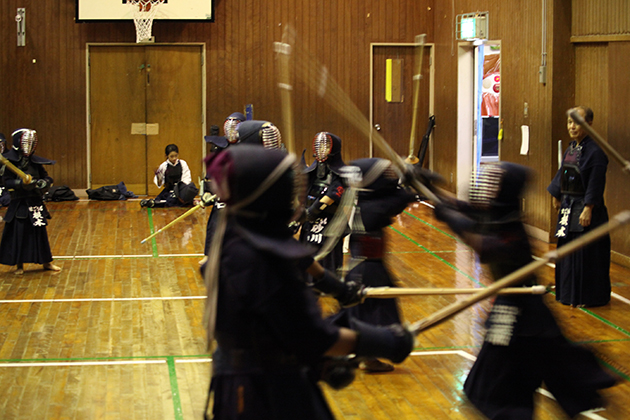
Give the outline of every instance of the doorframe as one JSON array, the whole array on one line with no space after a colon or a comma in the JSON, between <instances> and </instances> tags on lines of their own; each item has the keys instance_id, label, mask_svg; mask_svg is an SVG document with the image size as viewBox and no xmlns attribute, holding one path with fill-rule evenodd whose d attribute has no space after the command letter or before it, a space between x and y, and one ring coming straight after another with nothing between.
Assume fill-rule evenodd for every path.
<instances>
[{"instance_id":1,"label":"doorframe","mask_svg":"<svg viewBox=\"0 0 630 420\"><path fill-rule=\"evenodd\" d=\"M475 48L472 42L459 42L458 47L457 90L457 145L456 149L457 153L457 165L456 194L459 199L465 199L466 192L469 184L470 174L474 165L474 143L475 121L474 117L475 101L474 75L475 71Z\"/></svg>"},{"instance_id":2,"label":"doorframe","mask_svg":"<svg viewBox=\"0 0 630 420\"><path fill-rule=\"evenodd\" d=\"M373 141L374 119L374 51L375 47L416 47L417 43L374 42L370 44L370 59L369 110L370 135L369 140L369 157L373 157L374 148ZM429 111L430 115L434 115L434 86L435 72L434 65L435 43L425 43L424 46L429 48ZM433 171L433 133L431 133L429 144L429 169Z\"/></svg>"},{"instance_id":3,"label":"doorframe","mask_svg":"<svg viewBox=\"0 0 630 420\"><path fill-rule=\"evenodd\" d=\"M152 43L148 44L128 43L98 43L88 42L86 45L86 59L85 63L86 75L86 139L87 143L86 147L87 155L87 187L89 190L92 186L91 171L92 167L91 162L91 119L90 96L91 89L90 72L90 47L94 46L97 47L109 46L118 47L158 46L197 46L201 47L201 87L202 91L201 93L202 107L200 140L201 156L205 156L206 150L206 144L203 137L207 134L207 85L206 62L206 43L202 42L190 43Z\"/></svg>"},{"instance_id":4,"label":"doorframe","mask_svg":"<svg viewBox=\"0 0 630 420\"><path fill-rule=\"evenodd\" d=\"M480 148L482 139L477 135L481 121L477 116L480 92L483 74L479 72L479 64L478 43L467 41L458 43L457 92L457 170L456 191L458 199L466 199L470 179L470 175L476 166L487 160L482 159ZM501 45L501 40L483 40L483 46ZM502 99L499 99L499 122L501 119ZM499 139L498 161L501 159L501 143ZM483 68L483 62L480 67Z\"/></svg>"},{"instance_id":5,"label":"doorframe","mask_svg":"<svg viewBox=\"0 0 630 420\"><path fill-rule=\"evenodd\" d=\"M483 42L484 52L483 62L479 64L480 67L475 66L478 72L481 67L481 74L475 78L479 83L477 100L481 100L482 85L483 83L483 72L486 56L495 55L486 52L486 48L490 49L497 46L500 48L498 54L501 59L501 40L486 40ZM501 161L501 140L498 140L497 149L497 154L496 158L493 156L488 156L484 157L482 154L482 149L476 152L479 157L479 163L486 163ZM499 131L501 126L501 120L502 102L501 97L502 93L499 86ZM482 133L482 138L477 140L476 147L481 149L483 145L483 130ZM501 65L499 68L499 77L501 77ZM482 127L483 123L479 125Z\"/></svg>"}]
</instances>

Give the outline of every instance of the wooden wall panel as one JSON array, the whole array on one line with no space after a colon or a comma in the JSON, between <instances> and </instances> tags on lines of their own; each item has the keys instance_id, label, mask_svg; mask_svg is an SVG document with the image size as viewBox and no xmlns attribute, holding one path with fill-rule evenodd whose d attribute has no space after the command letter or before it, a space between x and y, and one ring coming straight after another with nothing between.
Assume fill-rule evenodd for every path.
<instances>
[{"instance_id":1,"label":"wooden wall panel","mask_svg":"<svg viewBox=\"0 0 630 420\"><path fill-rule=\"evenodd\" d=\"M628 72L628 62L627 58L630 54L630 42L609 43L608 52L608 106L607 110L608 120L606 138L613 147L626 159L630 159L630 126L628 122L630 114L626 105L630 96L630 76ZM630 174L622 172L620 164L616 160L610 159L607 184L606 200L610 215L612 215L624 210L630 209ZM627 265L630 254L630 237L626 228L625 231L616 232L612 236L613 251L626 256L625 261L618 261L613 254L613 260Z\"/></svg>"},{"instance_id":2,"label":"wooden wall panel","mask_svg":"<svg viewBox=\"0 0 630 420\"><path fill-rule=\"evenodd\" d=\"M594 43L592 44L579 44L575 46L576 67L575 86L575 104L588 106L593 109L594 115L593 128L597 131L605 138L607 138L608 116L608 43ZM569 143L569 137L565 130L563 145L566 149Z\"/></svg>"},{"instance_id":3,"label":"wooden wall panel","mask_svg":"<svg viewBox=\"0 0 630 420\"><path fill-rule=\"evenodd\" d=\"M585 104L593 108L595 115L593 126L595 130L611 143L626 159L630 157L630 134L627 127L628 112L625 106L618 104L625 104L630 93L630 81L627 68L627 56L630 51L628 42L615 42L622 40L630 41L630 2L623 0L605 0L594 2L583 0L573 0L572 21L572 38L580 41L575 43L576 80L575 93L576 103ZM610 159L607 175L607 184L605 199L611 216L630 207L630 199L627 193L630 182L627 174L623 174L617 161ZM630 264L630 243L626 230L612 234L613 260L626 265Z\"/></svg>"},{"instance_id":4,"label":"wooden wall panel","mask_svg":"<svg viewBox=\"0 0 630 420\"><path fill-rule=\"evenodd\" d=\"M613 35L625 35L630 34L630 2L626 0L573 0L572 11L572 36Z\"/></svg>"},{"instance_id":5,"label":"wooden wall panel","mask_svg":"<svg viewBox=\"0 0 630 420\"><path fill-rule=\"evenodd\" d=\"M271 120L282 128L279 95L276 85L276 66L272 42L281 40L283 25L291 24L306 47L322 62L367 118L369 107L369 47L371 42L411 42L418 33L432 33L432 0L397 0L388 2L355 0L316 2L285 0L270 2L258 0L215 0L215 22L154 22L153 33L159 43L202 42L207 43L207 124L221 126L226 116L235 111L243 111L246 104L254 104L254 118ZM50 172L57 182L83 189L87 184L85 42L132 43L136 40L133 21L74 23L75 0L48 0L44 2L3 0L0 5L3 21L13 22L17 7L27 7L27 47L16 48L15 25L1 25L0 30L1 79L3 99L0 103L0 130L6 134L22 126L34 127L40 135L39 154L59 161ZM336 133L344 140L344 159L349 160L367 156L368 140L358 133L335 111L324 104L302 84L296 83L294 94L297 150L309 145L315 133L326 130Z\"/></svg>"}]
</instances>

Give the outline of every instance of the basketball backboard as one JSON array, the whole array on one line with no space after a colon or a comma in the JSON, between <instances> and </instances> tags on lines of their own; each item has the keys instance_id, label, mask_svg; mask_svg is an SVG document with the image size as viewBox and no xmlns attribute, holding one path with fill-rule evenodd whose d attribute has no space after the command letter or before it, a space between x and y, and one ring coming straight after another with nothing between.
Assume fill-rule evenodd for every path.
<instances>
[{"instance_id":1,"label":"basketball backboard","mask_svg":"<svg viewBox=\"0 0 630 420\"><path fill-rule=\"evenodd\" d=\"M127 20L133 20L134 16L134 12L126 0L76 0L76 22L89 21L104 21ZM154 19L157 20L178 20L207 21L214 21L214 11L213 4L214 0L166 0L159 8Z\"/></svg>"}]
</instances>

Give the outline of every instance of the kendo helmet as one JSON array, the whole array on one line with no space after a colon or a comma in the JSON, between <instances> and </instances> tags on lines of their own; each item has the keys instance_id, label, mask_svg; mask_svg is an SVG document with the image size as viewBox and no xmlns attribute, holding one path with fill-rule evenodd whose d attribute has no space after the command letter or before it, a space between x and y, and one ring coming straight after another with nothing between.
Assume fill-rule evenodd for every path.
<instances>
[{"instance_id":1,"label":"kendo helmet","mask_svg":"<svg viewBox=\"0 0 630 420\"><path fill-rule=\"evenodd\" d=\"M34 152L38 143L38 139L36 131L31 129L24 128L17 130L12 133L13 144L13 148L18 151L23 155L27 157L31 156Z\"/></svg>"},{"instance_id":2,"label":"kendo helmet","mask_svg":"<svg viewBox=\"0 0 630 420\"><path fill-rule=\"evenodd\" d=\"M339 155L341 151L341 139L337 136L328 132L320 132L315 135L312 142L313 156L317 162L326 162L331 157Z\"/></svg>"},{"instance_id":3,"label":"kendo helmet","mask_svg":"<svg viewBox=\"0 0 630 420\"><path fill-rule=\"evenodd\" d=\"M238 112L234 112L227 117L225 121L223 126L224 132L225 137L227 138L228 142L232 144L238 142L238 137L236 131L238 125L246 120L246 117L242 113Z\"/></svg>"},{"instance_id":4,"label":"kendo helmet","mask_svg":"<svg viewBox=\"0 0 630 420\"><path fill-rule=\"evenodd\" d=\"M209 156L206 161L208 177L213 181L213 189L226 205L226 209L250 229L274 232L274 230L286 230L288 223L296 216L294 204L296 196L300 194L299 188L304 184L301 180L301 175L297 167L295 155L276 149L266 149L250 144L243 144L238 147L230 148L221 153Z\"/></svg>"},{"instance_id":5,"label":"kendo helmet","mask_svg":"<svg viewBox=\"0 0 630 420\"><path fill-rule=\"evenodd\" d=\"M520 212L520 201L526 185L532 174L531 169L521 165L509 162L482 164L478 171L472 175L469 193L469 200L471 205L482 210L491 210L503 215L513 212Z\"/></svg>"},{"instance_id":6,"label":"kendo helmet","mask_svg":"<svg viewBox=\"0 0 630 420\"><path fill-rule=\"evenodd\" d=\"M265 148L270 149L280 149L282 146L282 141L281 134L277 126L270 122L258 120L250 120L240 123L236 130L239 143L244 144L254 144L261 145Z\"/></svg>"}]
</instances>

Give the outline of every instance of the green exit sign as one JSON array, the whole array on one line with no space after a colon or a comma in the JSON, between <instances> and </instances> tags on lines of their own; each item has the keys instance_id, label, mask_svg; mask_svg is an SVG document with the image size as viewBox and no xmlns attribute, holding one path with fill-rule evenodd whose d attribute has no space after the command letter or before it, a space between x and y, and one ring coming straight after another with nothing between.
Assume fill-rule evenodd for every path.
<instances>
[{"instance_id":1,"label":"green exit sign","mask_svg":"<svg viewBox=\"0 0 630 420\"><path fill-rule=\"evenodd\" d=\"M474 13L456 15L456 39L461 40L468 40L468 41L488 38L488 12L478 12Z\"/></svg>"},{"instance_id":2,"label":"green exit sign","mask_svg":"<svg viewBox=\"0 0 630 420\"><path fill-rule=\"evenodd\" d=\"M460 37L463 39L471 39L476 38L476 18L463 18L461 21L461 28Z\"/></svg>"}]
</instances>

